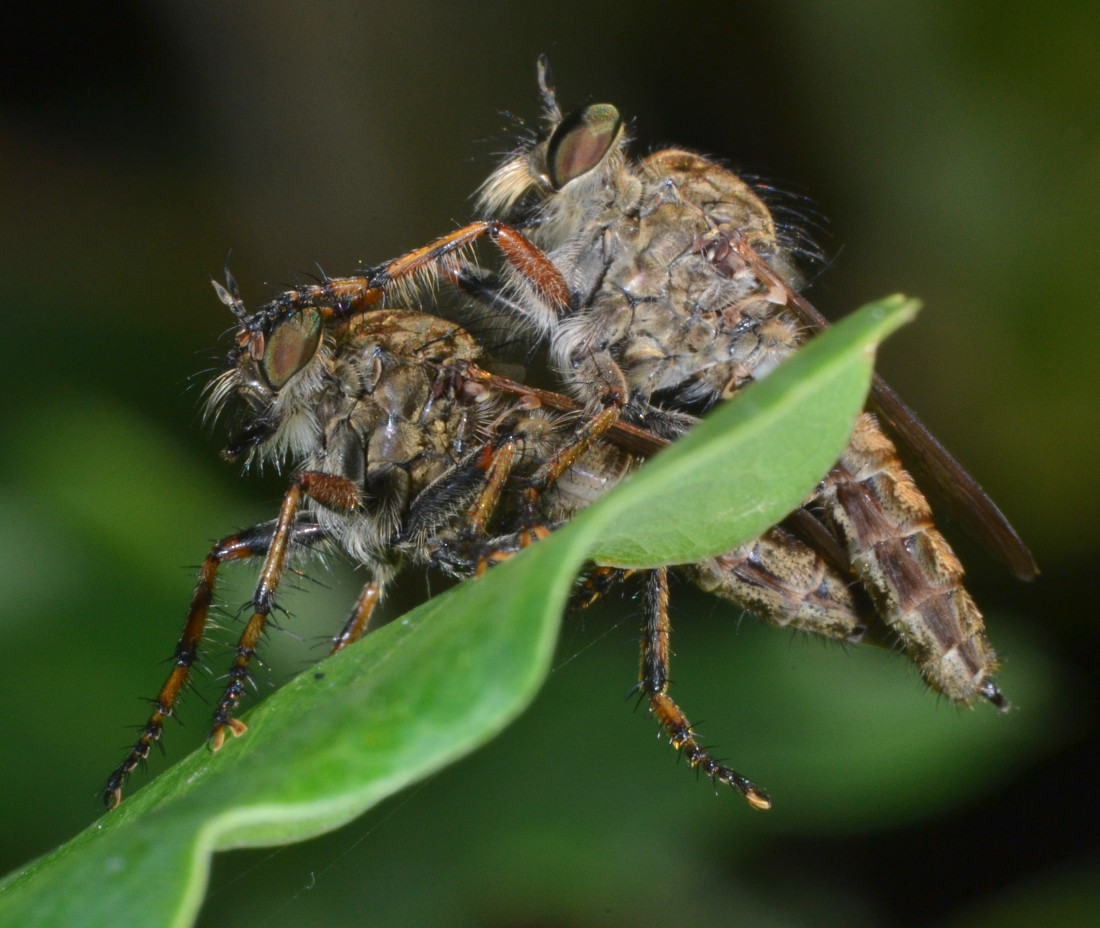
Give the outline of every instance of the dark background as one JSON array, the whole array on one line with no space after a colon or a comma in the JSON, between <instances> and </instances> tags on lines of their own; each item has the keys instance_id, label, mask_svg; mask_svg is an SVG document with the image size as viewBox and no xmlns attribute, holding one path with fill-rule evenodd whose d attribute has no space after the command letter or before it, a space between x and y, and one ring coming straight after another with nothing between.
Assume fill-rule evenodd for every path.
<instances>
[{"instance_id":1,"label":"dark background","mask_svg":"<svg viewBox=\"0 0 1100 928\"><path fill-rule=\"evenodd\" d=\"M229 317L208 286L232 248L232 267L252 305L318 263L335 275L393 256L471 218L469 195L509 145L507 112L536 117L535 55L549 52L564 106L610 101L635 120L639 151L674 143L715 155L802 197L829 223L818 238L831 260L809 294L829 316L898 290L924 298L925 312L884 349L879 368L988 488L1033 547L1044 575L1025 587L964 541L959 546L1005 667L1001 678L1017 712L957 712L924 691L902 657L864 649L849 653L764 628L689 590L676 590L676 692L725 756L772 791L777 807L765 816L693 779L653 737L653 724L623 701L634 674L637 605L628 599L567 621L555 673L533 708L492 745L332 835L287 849L219 856L201 923L558 925L611 924L1087 925L1098 918L1097 778L1097 264L1100 241L1100 13L1093 3L738 3L375 4L316 0L309 4L6 3L0 22L0 249L5 417L0 458L0 697L4 762L0 869L5 871L69 838L99 815L97 792L164 674L197 566L213 537L273 514L282 487L276 475L244 479L217 459L217 438L201 428L198 390L222 351ZM274 686L320 654L315 638L341 621L359 581L343 569L295 601L300 636L276 635L269 678ZM194 698L166 739L171 760L200 743L209 708ZM392 603L399 610L425 594L414 576ZM224 594L231 604L247 598L248 573Z\"/></svg>"}]
</instances>

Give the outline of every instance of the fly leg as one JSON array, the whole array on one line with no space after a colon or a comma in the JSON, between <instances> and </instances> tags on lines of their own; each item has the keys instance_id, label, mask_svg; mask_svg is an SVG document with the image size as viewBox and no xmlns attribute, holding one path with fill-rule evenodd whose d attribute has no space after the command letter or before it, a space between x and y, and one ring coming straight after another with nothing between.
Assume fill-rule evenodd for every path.
<instances>
[{"instance_id":1,"label":"fly leg","mask_svg":"<svg viewBox=\"0 0 1100 928\"><path fill-rule=\"evenodd\" d=\"M537 538L545 537L550 531L545 525L525 521L521 530L504 536L509 540L502 544L490 543L488 530L494 515L498 510L503 494L516 465L525 452L522 446L524 437L520 429L494 443L488 444L475 459L474 465L483 475L483 486L466 513L460 538L456 546L459 563L463 564L477 576L481 575L493 564L506 559Z\"/></svg>"},{"instance_id":2,"label":"fly leg","mask_svg":"<svg viewBox=\"0 0 1100 928\"><path fill-rule=\"evenodd\" d=\"M173 656L173 668L154 701L154 711L142 729L140 737L121 764L113 771L104 788L103 799L109 809L115 808L121 800L122 787L132 771L147 759L153 744L161 742L165 720L173 714L183 689L190 681L192 668L199 659L201 643L207 625L217 571L224 562L265 555L270 549L275 536L277 523L270 522L228 536L215 544L203 562L180 637ZM294 547L313 545L327 537L322 528L314 522L302 520L290 526L289 544Z\"/></svg>"},{"instance_id":3,"label":"fly leg","mask_svg":"<svg viewBox=\"0 0 1100 928\"><path fill-rule=\"evenodd\" d=\"M415 302L416 292L422 285L430 287L441 277L461 289L469 273L469 252L477 240L486 237L492 241L520 280L530 288L538 303L534 308L523 307L522 314L530 322L543 329L551 329L559 315L570 308L571 296L564 277L548 256L515 227L498 220L473 222L420 248L407 253L374 270L370 277L370 286L385 291L395 291L403 300Z\"/></svg>"},{"instance_id":4,"label":"fly leg","mask_svg":"<svg viewBox=\"0 0 1100 928\"><path fill-rule=\"evenodd\" d=\"M519 452L517 436L511 434L497 445L487 445L481 456L477 466L485 472L485 484L467 514L460 548L464 549L466 559L474 565L474 574L481 577L491 564L508 558L515 551L492 547L487 544L487 530L490 519L498 507L507 481L515 465ZM523 547L530 543L530 539L520 536L519 547Z\"/></svg>"},{"instance_id":5,"label":"fly leg","mask_svg":"<svg viewBox=\"0 0 1100 928\"><path fill-rule=\"evenodd\" d=\"M485 485L467 514L465 522L465 535L468 540L484 537L490 519L500 502L502 492L516 462L517 448L516 437L510 435L497 445L487 445L483 452L477 465L485 474ZM483 573L486 566L482 559L478 559L477 574Z\"/></svg>"},{"instance_id":6,"label":"fly leg","mask_svg":"<svg viewBox=\"0 0 1100 928\"><path fill-rule=\"evenodd\" d=\"M369 630L370 619L383 597L388 578L376 574L364 587L341 631L332 640L332 649L330 653L334 654L363 637Z\"/></svg>"},{"instance_id":7,"label":"fly leg","mask_svg":"<svg viewBox=\"0 0 1100 928\"><path fill-rule=\"evenodd\" d=\"M524 492L524 521L533 524L535 520L535 508L541 495L568 470L591 445L596 440L606 433L619 419L621 414L621 406L613 405L607 407L598 415L584 423L574 434L570 441L548 458L530 478Z\"/></svg>"},{"instance_id":8,"label":"fly leg","mask_svg":"<svg viewBox=\"0 0 1100 928\"><path fill-rule=\"evenodd\" d=\"M421 286L430 287L440 278L450 281L460 288L469 268L467 257L477 239L488 237L498 248L506 261L537 298L540 313L549 313L547 320L531 319L547 328L570 304L570 294L564 278L550 259L519 230L499 220L474 222L364 274L332 278L325 276L320 282L286 291L262 306L258 312L249 314L241 300L236 281L226 267L226 286L212 280L219 297L242 321L281 315L309 306L344 318L364 311L381 302L390 292L414 306ZM523 314L530 318L533 314L526 310Z\"/></svg>"},{"instance_id":9,"label":"fly leg","mask_svg":"<svg viewBox=\"0 0 1100 928\"><path fill-rule=\"evenodd\" d=\"M583 413L584 407L579 401L560 393L527 385L500 375L489 372L468 361L454 359L446 364L464 379L486 386L495 391L519 397L531 404L532 408L541 407L562 413ZM669 439L624 421L620 415L606 430L616 446L633 453L650 456L668 445ZM686 427L678 431L686 431Z\"/></svg>"},{"instance_id":10,"label":"fly leg","mask_svg":"<svg viewBox=\"0 0 1100 928\"><path fill-rule=\"evenodd\" d=\"M699 743L697 735L684 713L668 694L670 647L669 597L667 567L651 570L648 579L648 615L642 640L639 690L648 700L650 713L657 719L673 747L683 752L690 765L701 770L716 782L728 784L743 794L750 804L759 809L768 809L772 805L769 796L751 781L717 760Z\"/></svg>"},{"instance_id":11,"label":"fly leg","mask_svg":"<svg viewBox=\"0 0 1100 928\"><path fill-rule=\"evenodd\" d=\"M599 439L620 420L620 405L612 405L568 434L531 475L522 480L523 492L517 535L519 547L525 547L550 532L545 520L546 512L539 512L539 503L543 496L581 457ZM528 432L523 419L515 427L512 435L498 447L483 498L470 514L468 523L473 534L484 534L488 515L496 506L517 455L527 454L526 444L530 440L538 443L537 435ZM517 442L522 442L520 449L516 449Z\"/></svg>"},{"instance_id":12,"label":"fly leg","mask_svg":"<svg viewBox=\"0 0 1100 928\"><path fill-rule=\"evenodd\" d=\"M354 483L338 476L307 471L296 474L284 498L272 535L252 602L254 611L238 641L235 658L228 674L229 682L215 709L212 728L208 740L209 749L216 751L223 745L226 727L237 737L247 730L244 724L232 716L250 679L248 666L255 653L274 604L274 598L284 570L294 524L303 496L308 495L321 504L337 509L352 510L360 503L359 490Z\"/></svg>"},{"instance_id":13,"label":"fly leg","mask_svg":"<svg viewBox=\"0 0 1100 928\"><path fill-rule=\"evenodd\" d=\"M319 283L303 286L282 293L264 305L255 313L250 313L244 306L236 280L226 267L226 286L215 280L211 281L220 300L244 322L253 319L263 319L278 315L287 315L296 310L308 306L331 312L342 318L364 311L383 300L384 293L374 285L370 277L365 275L331 278L326 276Z\"/></svg>"},{"instance_id":14,"label":"fly leg","mask_svg":"<svg viewBox=\"0 0 1100 928\"><path fill-rule=\"evenodd\" d=\"M571 603L571 608L582 609L587 609L603 597L617 585L626 581L636 570L597 565L575 591Z\"/></svg>"}]
</instances>

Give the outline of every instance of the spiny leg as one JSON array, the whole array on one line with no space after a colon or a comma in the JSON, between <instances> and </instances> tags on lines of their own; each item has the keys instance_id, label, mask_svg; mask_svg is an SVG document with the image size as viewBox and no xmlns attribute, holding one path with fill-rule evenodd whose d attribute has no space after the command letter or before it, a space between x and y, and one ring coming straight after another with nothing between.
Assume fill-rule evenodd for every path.
<instances>
[{"instance_id":1,"label":"spiny leg","mask_svg":"<svg viewBox=\"0 0 1100 928\"><path fill-rule=\"evenodd\" d=\"M445 490L455 486L467 488L472 498L462 513L458 536L433 546L433 530L427 534L428 547L433 548L433 560L439 565L480 576L492 564L508 558L519 549L548 534L550 527L531 519L520 530L512 531L490 543L489 531L515 468L526 452L524 446L530 437L520 425L513 425L477 449L437 482ZM429 525L428 515L437 509L443 496L430 490L421 493L410 509L406 522L411 525Z\"/></svg>"},{"instance_id":2,"label":"spiny leg","mask_svg":"<svg viewBox=\"0 0 1100 928\"><path fill-rule=\"evenodd\" d=\"M274 598L286 564L286 559L293 526L303 495L308 495L325 506L345 510L355 509L360 499L358 487L347 479L334 475L306 471L296 475L284 498L271 541L252 600L254 611L238 641L235 658L228 674L229 682L215 710L211 732L208 739L209 748L215 752L223 745L227 726L236 737L248 730L244 724L231 716L243 695L249 677L248 666L256 650L274 604Z\"/></svg>"},{"instance_id":3,"label":"spiny leg","mask_svg":"<svg viewBox=\"0 0 1100 928\"><path fill-rule=\"evenodd\" d=\"M551 260L518 229L499 220L473 222L420 248L409 252L376 269L370 277L371 286L384 290L395 289L404 297L419 284L430 283L439 278L447 279L460 290L468 273L464 255L479 238L487 237L495 244L508 264L554 314L559 314L569 308L571 297L565 278Z\"/></svg>"},{"instance_id":4,"label":"spiny leg","mask_svg":"<svg viewBox=\"0 0 1100 928\"><path fill-rule=\"evenodd\" d=\"M607 566L598 566L593 568L589 575L574 592L571 602L571 608L582 609L587 609L608 593L613 587L624 582L637 571L633 569L618 568Z\"/></svg>"},{"instance_id":5,"label":"spiny leg","mask_svg":"<svg viewBox=\"0 0 1100 928\"><path fill-rule=\"evenodd\" d=\"M331 310L342 318L361 312L380 302L384 296L383 291L374 285L369 275L354 275L345 277L327 278L318 283L283 292L260 308L256 316L286 315L298 309L308 306ZM216 281L212 281L220 299L244 320L248 318L234 280L230 274L225 288Z\"/></svg>"},{"instance_id":6,"label":"spiny leg","mask_svg":"<svg viewBox=\"0 0 1100 928\"><path fill-rule=\"evenodd\" d=\"M604 377L600 397L604 408L594 416L588 416L566 441L551 454L528 479L524 492L524 520L531 525L535 524L535 510L539 499L596 441L612 431L627 447L640 444L650 454L661 448L665 442L623 421L627 388L619 369L608 355L606 359L609 376ZM499 391L516 395L533 406L544 406L561 411L579 411L581 406L570 398L549 391L537 390L484 371L474 365L455 364L455 373L468 380L492 386Z\"/></svg>"},{"instance_id":7,"label":"spiny leg","mask_svg":"<svg viewBox=\"0 0 1100 928\"><path fill-rule=\"evenodd\" d=\"M501 494L515 464L517 448L517 439L510 435L495 446L488 444L479 457L478 466L485 474L485 484L467 513L465 522L466 532L469 537L479 537L485 534L489 521L500 502Z\"/></svg>"},{"instance_id":8,"label":"spiny leg","mask_svg":"<svg viewBox=\"0 0 1100 928\"><path fill-rule=\"evenodd\" d=\"M547 457L533 474L524 481L523 502L519 528L514 534L521 548L548 534L551 528L538 517L537 507L541 498L594 442L620 421L620 407L609 407L598 415L588 420L568 437L564 444ZM489 518L497 505L516 458L518 442L528 437L522 428L517 427L515 434L510 435L493 450L485 488L467 518L469 537L484 536ZM482 558L478 564L478 573L483 572L485 564ZM500 560L499 552L492 552L490 556Z\"/></svg>"},{"instance_id":9,"label":"spiny leg","mask_svg":"<svg viewBox=\"0 0 1100 928\"><path fill-rule=\"evenodd\" d=\"M283 315L306 306L331 309L344 317L361 312L378 303L391 291L400 297L413 298L419 286L444 278L461 290L468 265L463 256L479 238L488 237L497 247L507 262L553 314L559 314L570 306L570 293L564 278L550 259L519 230L499 220L474 222L364 274L324 279L319 283L285 291L263 306L257 316ZM227 287L212 281L220 299L243 319L247 316L235 282L227 270Z\"/></svg>"},{"instance_id":10,"label":"spiny leg","mask_svg":"<svg viewBox=\"0 0 1100 928\"><path fill-rule=\"evenodd\" d=\"M273 541L277 523L271 522L228 536L215 544L203 562L183 628L173 656L173 668L154 701L154 711L143 728L140 737L121 764L113 771L104 788L103 799L109 809L115 808L121 800L122 787L132 771L147 759L153 744L161 741L165 720L173 714L183 688L189 683L192 668L198 659L203 635L207 626L217 571L223 562L261 556L267 553ZM293 527L291 540L292 544L311 545L325 538L325 532L314 522L301 522Z\"/></svg>"},{"instance_id":11,"label":"spiny leg","mask_svg":"<svg viewBox=\"0 0 1100 928\"><path fill-rule=\"evenodd\" d=\"M699 743L688 719L667 692L670 654L670 626L668 610L669 598L667 568L658 568L650 571L647 590L648 614L642 642L640 690L648 697L650 713L656 717L674 747L682 751L691 766L700 769L716 782L723 782L739 790L755 808L770 809L771 801L767 794L751 781L719 762Z\"/></svg>"},{"instance_id":12,"label":"spiny leg","mask_svg":"<svg viewBox=\"0 0 1100 928\"><path fill-rule=\"evenodd\" d=\"M531 532L541 537L549 531L541 527L525 527L522 532L515 533L516 545L490 547L488 543L488 528L501 500L502 495L520 454L520 437L515 434L507 434L496 442L487 444L473 459L473 468L483 475L481 489L465 513L461 535L457 545L458 562L472 567L475 575L481 576L492 564L508 558L518 549L526 546L532 541Z\"/></svg>"}]
</instances>

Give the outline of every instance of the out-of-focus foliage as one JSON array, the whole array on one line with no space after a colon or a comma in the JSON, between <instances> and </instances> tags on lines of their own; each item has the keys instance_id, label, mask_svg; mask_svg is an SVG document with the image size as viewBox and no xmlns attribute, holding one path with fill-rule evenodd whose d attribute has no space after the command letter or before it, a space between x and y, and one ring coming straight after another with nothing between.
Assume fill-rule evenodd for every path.
<instances>
[{"instance_id":1,"label":"out-of-focus foliage","mask_svg":"<svg viewBox=\"0 0 1100 928\"><path fill-rule=\"evenodd\" d=\"M0 868L5 871L69 838L98 815L97 790L163 676L197 565L213 537L270 515L282 486L269 474L241 478L217 460L217 441L200 428L195 375L218 364L227 316L205 282L233 248L232 267L253 304L318 261L332 274L389 257L469 217L468 197L515 129L501 111L535 117L534 56L548 51L565 105L608 100L633 117L640 147L677 143L722 157L799 196L783 200L803 215L832 220L818 235L831 266L812 269L811 299L829 315L898 289L924 297L925 313L885 350L880 369L992 493L1032 544L1044 573L1033 587L1020 586L965 541L959 545L1005 666L1000 680L1018 711L957 713L925 692L901 657L863 648L847 652L788 637L683 589L675 589L675 692L721 752L783 799L765 816L693 782L621 697L633 683L638 605L628 599L568 620L551 682L527 715L483 751L335 835L284 851L231 854L218 864L202 923L298 924L322 911L328 924L667 924L683 921L785 925L844 920L851 925L1010 924L1013 911L1067 925L1095 922L1096 727L1097 393L1092 359L1100 325L1091 273L1100 241L1100 15L1089 4L720 4L699 20L666 4L445 5L322 3L277 6L75 4L64 10L6 10L0 58L3 393L9 404L0 459L0 620L5 783ZM307 580L269 654L274 685L318 655L315 640L340 622L361 578L346 573L325 587ZM174 759L201 741L209 707L191 699L168 743ZM222 589L231 611L249 595L246 569ZM392 606L397 613L424 595L413 583ZM936 775L917 777L934 739Z\"/></svg>"}]
</instances>

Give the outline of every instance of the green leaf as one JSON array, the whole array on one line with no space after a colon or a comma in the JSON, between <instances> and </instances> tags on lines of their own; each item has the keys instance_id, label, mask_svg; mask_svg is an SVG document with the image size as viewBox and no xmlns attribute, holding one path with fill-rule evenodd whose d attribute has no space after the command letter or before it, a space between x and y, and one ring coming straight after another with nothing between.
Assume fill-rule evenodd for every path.
<instances>
[{"instance_id":1,"label":"green leaf","mask_svg":"<svg viewBox=\"0 0 1100 928\"><path fill-rule=\"evenodd\" d=\"M916 304L896 296L867 307L817 338L765 380L715 411L700 427L566 527L475 581L463 583L296 678L245 716L250 731L215 755L201 749L176 765L62 848L8 876L0 892L0 923L16 925L189 925L199 908L214 850L298 841L340 825L396 791L453 761L492 737L528 705L547 673L574 574L586 560L642 565L681 562L727 549L760 532L797 506L838 455L867 392L875 345L916 311Z\"/></svg>"}]
</instances>

